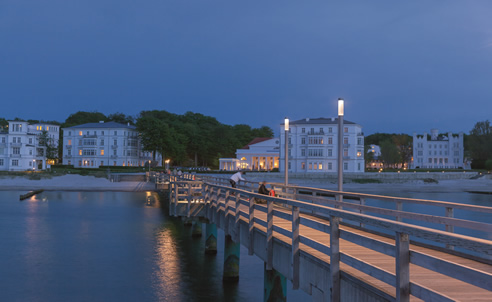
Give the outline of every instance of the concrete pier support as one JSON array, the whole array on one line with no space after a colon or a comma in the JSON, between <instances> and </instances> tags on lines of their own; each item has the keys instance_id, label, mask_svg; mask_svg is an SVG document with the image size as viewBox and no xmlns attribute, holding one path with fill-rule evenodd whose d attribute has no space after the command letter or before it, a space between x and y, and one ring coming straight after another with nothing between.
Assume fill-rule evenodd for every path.
<instances>
[{"instance_id":1,"label":"concrete pier support","mask_svg":"<svg viewBox=\"0 0 492 302\"><path fill-rule=\"evenodd\" d=\"M205 254L216 254L217 252L217 227L215 223L207 223L206 226L206 233L205 250Z\"/></svg>"},{"instance_id":2,"label":"concrete pier support","mask_svg":"<svg viewBox=\"0 0 492 302\"><path fill-rule=\"evenodd\" d=\"M202 235L202 222L198 221L200 220L196 220L193 222L192 231L192 237L201 237Z\"/></svg>"},{"instance_id":3,"label":"concrete pier support","mask_svg":"<svg viewBox=\"0 0 492 302\"><path fill-rule=\"evenodd\" d=\"M230 235L226 235L225 238L224 261L223 276L223 282L238 282L239 278L240 243L235 243Z\"/></svg>"},{"instance_id":4,"label":"concrete pier support","mask_svg":"<svg viewBox=\"0 0 492 302\"><path fill-rule=\"evenodd\" d=\"M286 277L274 269L268 270L266 268L266 262L264 268L264 302L285 302L287 293L287 286Z\"/></svg>"},{"instance_id":5,"label":"concrete pier support","mask_svg":"<svg viewBox=\"0 0 492 302\"><path fill-rule=\"evenodd\" d=\"M193 222L194 221L190 218L183 217L182 219L183 221L184 226L192 226Z\"/></svg>"}]
</instances>

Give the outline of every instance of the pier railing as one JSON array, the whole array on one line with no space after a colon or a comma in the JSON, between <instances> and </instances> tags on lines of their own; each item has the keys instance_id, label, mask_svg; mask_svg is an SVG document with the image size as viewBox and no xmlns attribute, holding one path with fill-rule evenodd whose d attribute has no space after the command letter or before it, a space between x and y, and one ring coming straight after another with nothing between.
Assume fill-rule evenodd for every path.
<instances>
[{"instance_id":1,"label":"pier railing","mask_svg":"<svg viewBox=\"0 0 492 302\"><path fill-rule=\"evenodd\" d=\"M299 287L299 268L301 244L329 256L331 277L332 301L338 301L340 294L340 267L342 263L394 287L397 301L408 301L410 294L425 301L452 301L442 292L437 292L410 278L410 264L416 265L492 292L492 274L410 249L410 238L418 239L435 245L456 246L485 258L492 257L492 241L453 233L455 227L469 228L492 233L491 224L453 218L454 209L492 213L492 208L438 201L391 197L375 195L341 192L304 187L274 185L278 198L256 193L257 183L245 182L236 189L228 187L228 179L209 177L204 177L199 181L184 177L171 177L171 202L175 211L180 203L186 203L186 216L193 216L192 203L204 205L207 218L213 221L215 216L221 211L227 221L233 221L235 228L239 228L240 221L246 221L249 226L249 251L253 254L254 248L253 232L260 226L266 229L267 268L271 268L273 261L273 232L286 236L291 238L292 254L291 265L292 269L291 276L295 288ZM341 239L395 258L394 274L339 250ZM340 221L352 223L364 228L368 226L382 230L395 239L393 243L384 242L341 229ZM422 213L411 213L403 211L403 204L422 204L435 206L443 209L443 216L435 216ZM330 235L329 245L298 232L302 225ZM394 203L395 209L386 209L364 205L367 199L383 200ZM406 218L443 225L445 230L420 226L401 221ZM291 221L291 230L273 224L280 219ZM349 202L336 200L337 195L342 195L344 199L350 198ZM255 204L256 199L267 201L266 205ZM378 217L369 214L387 215L394 219ZM266 219L258 218L260 213L266 214ZM300 215L307 212L312 215ZM232 230L236 235L240 232Z\"/></svg>"}]
</instances>

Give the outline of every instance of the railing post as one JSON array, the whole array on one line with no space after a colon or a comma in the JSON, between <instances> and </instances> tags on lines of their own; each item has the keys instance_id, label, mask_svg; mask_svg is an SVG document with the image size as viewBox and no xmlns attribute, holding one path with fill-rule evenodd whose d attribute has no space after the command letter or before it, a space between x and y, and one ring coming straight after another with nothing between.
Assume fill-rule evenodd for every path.
<instances>
[{"instance_id":1,"label":"railing post","mask_svg":"<svg viewBox=\"0 0 492 302\"><path fill-rule=\"evenodd\" d=\"M410 264L409 241L409 235L404 233L397 232L396 235L396 293L396 301L401 302L408 302L410 295L410 279L409 268Z\"/></svg>"},{"instance_id":2,"label":"railing post","mask_svg":"<svg viewBox=\"0 0 492 302\"><path fill-rule=\"evenodd\" d=\"M231 192L227 191L225 193L224 213L224 222L225 224L224 231L226 235L229 235L229 201L230 193Z\"/></svg>"},{"instance_id":3,"label":"railing post","mask_svg":"<svg viewBox=\"0 0 492 302\"><path fill-rule=\"evenodd\" d=\"M366 205L365 204L365 198L360 198L359 200L359 204L362 206ZM365 227L365 224L361 222L359 225L362 229L363 228ZM360 209L359 208L359 213L362 214L366 213L365 212L364 210Z\"/></svg>"},{"instance_id":4,"label":"railing post","mask_svg":"<svg viewBox=\"0 0 492 302\"><path fill-rule=\"evenodd\" d=\"M340 302L340 258L339 241L340 237L339 226L339 217L330 216L330 262L331 284L331 302Z\"/></svg>"},{"instance_id":5,"label":"railing post","mask_svg":"<svg viewBox=\"0 0 492 302\"><path fill-rule=\"evenodd\" d=\"M299 232L300 216L300 211L298 206L292 206L292 277L293 289L299 289L300 260L300 252L299 248L300 242Z\"/></svg>"},{"instance_id":6,"label":"railing post","mask_svg":"<svg viewBox=\"0 0 492 302\"><path fill-rule=\"evenodd\" d=\"M215 213L215 217L214 222L215 220L216 224L220 226L220 217L219 213L220 203L219 201L222 189L218 189L217 192L217 196L215 201L216 205Z\"/></svg>"},{"instance_id":7,"label":"railing post","mask_svg":"<svg viewBox=\"0 0 492 302\"><path fill-rule=\"evenodd\" d=\"M266 248L267 256L266 269L270 271L273 267L273 201L269 200L267 200L267 241Z\"/></svg>"},{"instance_id":8,"label":"railing post","mask_svg":"<svg viewBox=\"0 0 492 302\"><path fill-rule=\"evenodd\" d=\"M252 197L249 202L249 220L248 239L249 242L248 247L248 255L253 255L254 251L254 215L255 199L256 198Z\"/></svg>"},{"instance_id":9,"label":"railing post","mask_svg":"<svg viewBox=\"0 0 492 302\"><path fill-rule=\"evenodd\" d=\"M190 218L191 206L191 184L189 183L187 183L187 202L188 200L187 207L187 217Z\"/></svg>"},{"instance_id":10,"label":"railing post","mask_svg":"<svg viewBox=\"0 0 492 302\"><path fill-rule=\"evenodd\" d=\"M179 184L175 182L175 192L174 209L174 216L177 217L177 211L179 195Z\"/></svg>"},{"instance_id":11,"label":"railing post","mask_svg":"<svg viewBox=\"0 0 492 302\"><path fill-rule=\"evenodd\" d=\"M454 216L454 208L448 207L447 206L445 210L446 212L446 217L453 218ZM445 229L447 232L454 233L454 227L455 226L446 224L445 227ZM454 245L446 244L446 248L451 249L449 250L454 250Z\"/></svg>"},{"instance_id":12,"label":"railing post","mask_svg":"<svg viewBox=\"0 0 492 302\"><path fill-rule=\"evenodd\" d=\"M403 210L403 203L401 201L397 201L399 202L396 202L396 210L400 212ZM403 219L399 216L399 212L396 217L396 221L401 222L402 220Z\"/></svg>"},{"instance_id":13,"label":"railing post","mask_svg":"<svg viewBox=\"0 0 492 302\"><path fill-rule=\"evenodd\" d=\"M240 194L237 194L236 196L235 209L235 226L234 230L235 236L234 235L235 242L240 242Z\"/></svg>"}]
</instances>

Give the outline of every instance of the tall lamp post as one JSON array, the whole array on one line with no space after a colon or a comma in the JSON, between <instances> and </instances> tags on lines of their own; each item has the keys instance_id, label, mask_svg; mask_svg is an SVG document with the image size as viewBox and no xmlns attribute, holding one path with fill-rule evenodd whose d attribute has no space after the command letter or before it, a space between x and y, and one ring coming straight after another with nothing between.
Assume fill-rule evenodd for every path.
<instances>
[{"instance_id":1,"label":"tall lamp post","mask_svg":"<svg viewBox=\"0 0 492 302\"><path fill-rule=\"evenodd\" d=\"M343 188L343 127L344 105L344 100L340 98L338 100L338 191L342 192ZM340 200L341 202L341 197Z\"/></svg>"},{"instance_id":2,"label":"tall lamp post","mask_svg":"<svg viewBox=\"0 0 492 302\"><path fill-rule=\"evenodd\" d=\"M284 179L284 183L286 187L288 183L288 141L289 123L289 119L287 118L285 118L284 126L285 134L285 164Z\"/></svg>"}]
</instances>

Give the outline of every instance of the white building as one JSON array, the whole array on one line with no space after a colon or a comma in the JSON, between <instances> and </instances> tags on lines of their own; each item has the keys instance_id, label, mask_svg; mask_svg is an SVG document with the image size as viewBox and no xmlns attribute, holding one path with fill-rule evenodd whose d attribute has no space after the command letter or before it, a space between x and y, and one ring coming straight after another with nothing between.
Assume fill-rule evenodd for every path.
<instances>
[{"instance_id":1,"label":"white building","mask_svg":"<svg viewBox=\"0 0 492 302\"><path fill-rule=\"evenodd\" d=\"M143 152L139 136L135 126L113 122L100 122L98 123L89 123L75 126L63 129L63 163L67 165L72 165L77 168L80 167L97 168L101 166L144 166L150 160L152 160L152 152ZM158 153L156 159L158 165L162 165L162 159Z\"/></svg>"},{"instance_id":2,"label":"white building","mask_svg":"<svg viewBox=\"0 0 492 302\"><path fill-rule=\"evenodd\" d=\"M279 167L279 138L256 138L242 148L236 150L236 158L223 158L219 159L219 169L228 171L241 170L270 171Z\"/></svg>"},{"instance_id":3,"label":"white building","mask_svg":"<svg viewBox=\"0 0 492 302\"><path fill-rule=\"evenodd\" d=\"M293 173L318 172L324 173L333 172L337 172L338 146L338 118L317 118L313 119L307 118L301 120L290 122L289 140L288 171ZM364 138L361 126L350 121L344 120L343 135L343 172L364 172ZM282 124L280 131L280 170L285 172L285 135L284 124Z\"/></svg>"},{"instance_id":4,"label":"white building","mask_svg":"<svg viewBox=\"0 0 492 302\"><path fill-rule=\"evenodd\" d=\"M464 159L464 140L463 133L455 134L449 133L446 135L440 135L437 129L432 129L429 136L426 132L422 135L413 134L413 153L412 168L448 169L452 169L465 168Z\"/></svg>"},{"instance_id":5,"label":"white building","mask_svg":"<svg viewBox=\"0 0 492 302\"><path fill-rule=\"evenodd\" d=\"M9 121L8 129L0 132L0 170L13 171L40 170L46 169L47 165L55 163L47 159L47 144L56 152L58 145L60 126L42 123L31 125L23 121ZM43 138L39 139L44 130L46 133L47 142L43 144Z\"/></svg>"}]
</instances>

